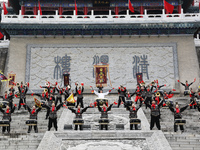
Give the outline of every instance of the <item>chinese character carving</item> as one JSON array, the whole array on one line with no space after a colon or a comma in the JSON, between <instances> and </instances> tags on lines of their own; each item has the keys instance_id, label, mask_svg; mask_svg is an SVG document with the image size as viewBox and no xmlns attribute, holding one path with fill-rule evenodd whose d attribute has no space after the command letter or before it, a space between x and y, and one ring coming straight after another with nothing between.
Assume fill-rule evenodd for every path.
<instances>
[{"instance_id":1,"label":"chinese character carving","mask_svg":"<svg viewBox=\"0 0 200 150\"><path fill-rule=\"evenodd\" d=\"M148 56L146 55L140 56L136 56L136 54L133 58L133 63L131 64L134 64L133 69L133 77L136 78L136 73L142 72L140 73L146 74L147 79L149 80L148 69L148 65L149 67L148 60L147 62Z\"/></svg>"},{"instance_id":2,"label":"chinese character carving","mask_svg":"<svg viewBox=\"0 0 200 150\"><path fill-rule=\"evenodd\" d=\"M68 57L66 53L64 57L63 55L62 59L60 56L54 57L54 61L56 64L55 68L54 69L54 79L59 80L57 79L61 78L63 73L66 72L70 72L71 68L70 67L70 62L71 58L69 55ZM62 66L62 71L61 69ZM61 64L61 68L60 66Z\"/></svg>"}]
</instances>

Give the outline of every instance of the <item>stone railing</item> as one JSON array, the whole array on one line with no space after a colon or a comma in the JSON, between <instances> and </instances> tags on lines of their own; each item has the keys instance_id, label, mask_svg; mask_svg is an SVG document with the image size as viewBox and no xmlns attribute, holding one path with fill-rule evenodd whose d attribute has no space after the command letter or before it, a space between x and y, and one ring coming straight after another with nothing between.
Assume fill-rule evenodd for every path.
<instances>
[{"instance_id":1,"label":"stone railing","mask_svg":"<svg viewBox=\"0 0 200 150\"><path fill-rule=\"evenodd\" d=\"M148 14L146 9L145 11L144 15L139 15L129 14L129 12L127 9L127 14L123 15L111 15L111 10L109 11L109 15L94 15L94 11L92 9L91 14L92 15L75 15L75 11L74 10L74 15L58 15L58 11L57 10L55 15L40 15L39 10L38 11L38 15L4 15L3 10L2 11L2 18L1 22L4 23L19 23L33 24L31 23L40 24L89 24L93 24L97 23L102 24L108 23L106 24L127 23L157 23L184 22L200 22L200 13L184 14L182 9L181 14L165 14L165 10L164 9L162 14ZM18 13L21 14L21 11Z\"/></svg>"},{"instance_id":2,"label":"stone railing","mask_svg":"<svg viewBox=\"0 0 200 150\"><path fill-rule=\"evenodd\" d=\"M0 40L0 48L8 48L9 46L10 41L6 39L6 37L5 35L3 40Z\"/></svg>"},{"instance_id":3,"label":"stone railing","mask_svg":"<svg viewBox=\"0 0 200 150\"><path fill-rule=\"evenodd\" d=\"M6 8L10 7L8 3L8 2L5 1L4 3L5 3ZM4 2L0 1L0 7L4 8L3 7L3 3Z\"/></svg>"},{"instance_id":4,"label":"stone railing","mask_svg":"<svg viewBox=\"0 0 200 150\"><path fill-rule=\"evenodd\" d=\"M200 44L200 35L198 33L196 38L194 38L195 46L198 46L199 48Z\"/></svg>"}]
</instances>

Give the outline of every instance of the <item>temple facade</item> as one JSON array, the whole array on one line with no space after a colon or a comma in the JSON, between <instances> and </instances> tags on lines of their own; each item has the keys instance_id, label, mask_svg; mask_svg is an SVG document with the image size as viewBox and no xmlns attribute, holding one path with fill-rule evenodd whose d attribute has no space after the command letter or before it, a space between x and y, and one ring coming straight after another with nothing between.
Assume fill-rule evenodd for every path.
<instances>
[{"instance_id":1,"label":"temple facade","mask_svg":"<svg viewBox=\"0 0 200 150\"><path fill-rule=\"evenodd\" d=\"M16 72L16 82L30 82L30 88L35 92L40 92L39 85L43 84L48 80L51 82L59 81L61 85L63 79L62 74L66 71L70 73L71 79L71 83L76 82L82 82L86 83L86 91L91 85L95 86L94 70L93 66L99 64L108 64L110 79L108 86L116 87L122 84L127 86L128 90L133 90L137 83L135 74L139 72L143 73L143 78L147 84L157 79L162 83L167 85L166 89L176 88L179 93L182 89L177 81L178 79L183 82L187 80L192 82L194 78L199 79L199 66L193 37L198 34L199 24L200 20L199 13L184 13L192 3L186 5L186 1L181 1L173 0L167 1L175 7L172 15L163 8L163 1L134 1L132 4L136 13L129 12L127 1L76 1L78 14L76 14L74 1L40 1L42 15L38 7L38 1L18 1L19 11L13 6L13 10L19 12L14 14L10 13L5 15L2 9L1 22L1 27L11 36L5 73ZM199 87L196 81L194 88ZM10 0L11 7L15 3Z\"/></svg>"}]
</instances>

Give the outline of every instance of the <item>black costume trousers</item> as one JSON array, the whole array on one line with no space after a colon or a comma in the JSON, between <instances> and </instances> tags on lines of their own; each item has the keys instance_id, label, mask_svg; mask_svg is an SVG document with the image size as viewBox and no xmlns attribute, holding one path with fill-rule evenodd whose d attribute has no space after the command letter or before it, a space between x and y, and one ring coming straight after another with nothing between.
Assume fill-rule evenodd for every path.
<instances>
[{"instance_id":1,"label":"black costume trousers","mask_svg":"<svg viewBox=\"0 0 200 150\"><path fill-rule=\"evenodd\" d=\"M18 107L18 111L21 107L21 103L25 103L26 104L26 98L22 99L20 98ZM27 105L23 105L23 106L26 111L26 106Z\"/></svg>"},{"instance_id":2,"label":"black costume trousers","mask_svg":"<svg viewBox=\"0 0 200 150\"><path fill-rule=\"evenodd\" d=\"M138 124L134 124L135 128L135 130L138 130ZM130 130L133 130L133 124L130 124Z\"/></svg>"},{"instance_id":3,"label":"black costume trousers","mask_svg":"<svg viewBox=\"0 0 200 150\"><path fill-rule=\"evenodd\" d=\"M55 105L56 107L59 100L61 104L62 102L62 97L56 97Z\"/></svg>"},{"instance_id":4,"label":"black costume trousers","mask_svg":"<svg viewBox=\"0 0 200 150\"><path fill-rule=\"evenodd\" d=\"M125 105L125 97L123 96L119 96L118 103L118 109L121 103L122 100Z\"/></svg>"},{"instance_id":5,"label":"black costume trousers","mask_svg":"<svg viewBox=\"0 0 200 150\"><path fill-rule=\"evenodd\" d=\"M146 101L146 104L147 102L146 107L147 110L147 104L148 104L150 104L151 106L152 101L152 97L147 97L145 101Z\"/></svg>"},{"instance_id":6,"label":"black costume trousers","mask_svg":"<svg viewBox=\"0 0 200 150\"><path fill-rule=\"evenodd\" d=\"M38 130L37 125L34 125L34 129L35 133L38 133ZM29 125L28 132L29 133L30 133L32 129L32 124L30 127Z\"/></svg>"},{"instance_id":7,"label":"black costume trousers","mask_svg":"<svg viewBox=\"0 0 200 150\"><path fill-rule=\"evenodd\" d=\"M9 126L4 126L2 127L2 131L3 133L7 130L8 133L10 133L10 123Z\"/></svg>"},{"instance_id":8,"label":"black costume trousers","mask_svg":"<svg viewBox=\"0 0 200 150\"><path fill-rule=\"evenodd\" d=\"M83 97L81 98L77 98L77 104L76 108L79 104L80 103L82 108L84 108L83 101Z\"/></svg>"},{"instance_id":9,"label":"black costume trousers","mask_svg":"<svg viewBox=\"0 0 200 150\"><path fill-rule=\"evenodd\" d=\"M78 130L78 126L79 126L79 129L82 130L83 130L83 125L79 125L75 125L75 130Z\"/></svg>"},{"instance_id":10,"label":"black costume trousers","mask_svg":"<svg viewBox=\"0 0 200 150\"><path fill-rule=\"evenodd\" d=\"M157 130L161 130L160 121L160 116L153 116L151 115L150 129L151 131L153 128L155 123L157 125L155 126L159 129Z\"/></svg>"},{"instance_id":11,"label":"black costume trousers","mask_svg":"<svg viewBox=\"0 0 200 150\"><path fill-rule=\"evenodd\" d=\"M100 125L100 130L103 130L104 127L106 131L107 129L108 131L108 125Z\"/></svg>"},{"instance_id":12,"label":"black costume trousers","mask_svg":"<svg viewBox=\"0 0 200 150\"><path fill-rule=\"evenodd\" d=\"M175 125L174 123L174 132L177 132L178 130L178 125ZM179 125L181 131L184 131L184 129L183 125Z\"/></svg>"},{"instance_id":13,"label":"black costume trousers","mask_svg":"<svg viewBox=\"0 0 200 150\"><path fill-rule=\"evenodd\" d=\"M53 123L54 125L54 127L57 132L57 127L58 129L57 124L57 118L54 119L50 118L49 117L48 130L49 132L52 126Z\"/></svg>"}]
</instances>

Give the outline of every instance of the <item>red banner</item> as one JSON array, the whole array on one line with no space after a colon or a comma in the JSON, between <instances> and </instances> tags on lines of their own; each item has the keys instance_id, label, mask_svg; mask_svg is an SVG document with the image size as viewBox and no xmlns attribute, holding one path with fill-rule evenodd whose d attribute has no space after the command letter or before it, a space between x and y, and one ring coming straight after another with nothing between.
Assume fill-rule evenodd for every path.
<instances>
[{"instance_id":1,"label":"red banner","mask_svg":"<svg viewBox=\"0 0 200 150\"><path fill-rule=\"evenodd\" d=\"M136 73L137 83L138 84L140 84L143 80L142 73Z\"/></svg>"},{"instance_id":2,"label":"red banner","mask_svg":"<svg viewBox=\"0 0 200 150\"><path fill-rule=\"evenodd\" d=\"M96 84L98 85L102 84L104 87L107 86L107 79L108 65L101 65L97 66L99 65L94 65L95 69L95 76Z\"/></svg>"}]
</instances>

